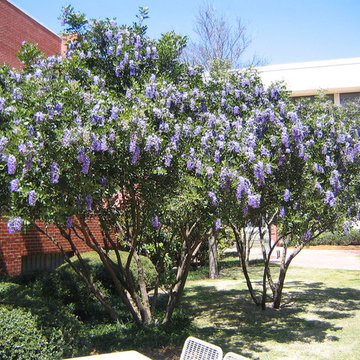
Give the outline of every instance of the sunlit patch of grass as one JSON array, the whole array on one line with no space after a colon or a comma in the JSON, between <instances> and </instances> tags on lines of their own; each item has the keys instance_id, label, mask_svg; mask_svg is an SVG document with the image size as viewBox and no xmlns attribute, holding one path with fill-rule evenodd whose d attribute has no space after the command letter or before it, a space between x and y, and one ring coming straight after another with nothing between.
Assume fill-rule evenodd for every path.
<instances>
[{"instance_id":1,"label":"sunlit patch of grass","mask_svg":"<svg viewBox=\"0 0 360 360\"><path fill-rule=\"evenodd\" d=\"M315 269L296 267L289 269L284 289L283 300L286 305L280 310L268 308L264 311L252 303L239 266L228 267L224 266L221 268L221 276L218 280L200 279L189 281L183 303L184 310L193 318L194 335L219 345L226 351L233 351L253 359L332 359L336 360L349 359L360 359L360 341L358 334L360 315L360 281L359 272L342 270ZM261 286L262 268L261 263L252 263L250 267L250 277L255 280L255 286ZM272 270L277 271L276 265Z\"/></svg>"}]
</instances>

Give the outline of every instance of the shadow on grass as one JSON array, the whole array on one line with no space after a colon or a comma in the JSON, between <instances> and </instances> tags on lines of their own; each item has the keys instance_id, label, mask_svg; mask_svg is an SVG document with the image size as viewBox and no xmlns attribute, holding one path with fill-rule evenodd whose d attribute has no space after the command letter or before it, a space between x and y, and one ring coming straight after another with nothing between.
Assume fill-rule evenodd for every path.
<instances>
[{"instance_id":1,"label":"shadow on grass","mask_svg":"<svg viewBox=\"0 0 360 360\"><path fill-rule=\"evenodd\" d=\"M192 317L196 319L197 328L195 336L212 341L220 346L226 351L234 351L250 357L253 352L266 352L270 350L263 343L267 341L274 341L278 343L303 342L305 343L331 341L337 341L338 337L328 335L328 331L335 332L342 329L334 323L336 319L344 319L354 316L352 312L360 309L360 291L352 288L325 288L322 283L308 283L297 281L290 283L284 293L284 300L285 306L280 310L269 308L263 311L252 303L247 290L218 290L212 286L194 286L190 288L184 299L184 306Z\"/></svg>"}]
</instances>

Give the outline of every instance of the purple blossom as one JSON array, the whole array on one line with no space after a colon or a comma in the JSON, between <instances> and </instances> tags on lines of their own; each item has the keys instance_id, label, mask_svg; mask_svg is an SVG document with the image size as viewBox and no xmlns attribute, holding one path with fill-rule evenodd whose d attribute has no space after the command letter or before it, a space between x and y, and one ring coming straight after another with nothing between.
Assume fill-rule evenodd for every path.
<instances>
[{"instance_id":1,"label":"purple blossom","mask_svg":"<svg viewBox=\"0 0 360 360\"><path fill-rule=\"evenodd\" d=\"M220 161L220 152L219 150L215 150L214 157L214 162L219 163Z\"/></svg>"},{"instance_id":2,"label":"purple blossom","mask_svg":"<svg viewBox=\"0 0 360 360\"><path fill-rule=\"evenodd\" d=\"M111 110L111 114L109 118L109 121L116 120L116 119L118 116L118 114L120 110L117 106L112 106Z\"/></svg>"},{"instance_id":3,"label":"purple blossom","mask_svg":"<svg viewBox=\"0 0 360 360\"><path fill-rule=\"evenodd\" d=\"M157 230L159 230L161 228L161 224L159 220L157 215L154 215L152 219L152 226Z\"/></svg>"},{"instance_id":4,"label":"purple blossom","mask_svg":"<svg viewBox=\"0 0 360 360\"><path fill-rule=\"evenodd\" d=\"M130 74L131 76L135 75L136 72L134 60L130 59L132 60L129 60L129 64Z\"/></svg>"},{"instance_id":5,"label":"purple blossom","mask_svg":"<svg viewBox=\"0 0 360 360\"><path fill-rule=\"evenodd\" d=\"M271 164L266 164L266 172L268 175L272 174L272 168Z\"/></svg>"},{"instance_id":6,"label":"purple blossom","mask_svg":"<svg viewBox=\"0 0 360 360\"><path fill-rule=\"evenodd\" d=\"M100 142L100 150L102 151L106 151L108 148L107 143L107 139L106 135L103 135Z\"/></svg>"},{"instance_id":7,"label":"purple blossom","mask_svg":"<svg viewBox=\"0 0 360 360\"><path fill-rule=\"evenodd\" d=\"M238 115L240 111L239 106L234 106L232 110L233 114L237 115L237 113Z\"/></svg>"},{"instance_id":8,"label":"purple blossom","mask_svg":"<svg viewBox=\"0 0 360 360\"><path fill-rule=\"evenodd\" d=\"M36 201L37 197L36 191L35 190L31 190L30 192L29 190L28 197L28 204L31 206L35 206Z\"/></svg>"},{"instance_id":9,"label":"purple blossom","mask_svg":"<svg viewBox=\"0 0 360 360\"><path fill-rule=\"evenodd\" d=\"M4 97L0 97L0 111L3 111L5 108L5 99Z\"/></svg>"},{"instance_id":10,"label":"purple blossom","mask_svg":"<svg viewBox=\"0 0 360 360\"><path fill-rule=\"evenodd\" d=\"M0 152L1 154L4 150L8 142L8 139L6 137L2 136L1 138L0 136Z\"/></svg>"},{"instance_id":11,"label":"purple blossom","mask_svg":"<svg viewBox=\"0 0 360 360\"><path fill-rule=\"evenodd\" d=\"M248 210L248 206L246 203L243 207L243 212L244 216L247 216L248 214L249 208Z\"/></svg>"},{"instance_id":12,"label":"purple blossom","mask_svg":"<svg viewBox=\"0 0 360 360\"><path fill-rule=\"evenodd\" d=\"M69 217L66 217L66 225L65 223L66 228L69 228L67 229L71 228L73 220L71 216L67 216Z\"/></svg>"},{"instance_id":13,"label":"purple blossom","mask_svg":"<svg viewBox=\"0 0 360 360\"><path fill-rule=\"evenodd\" d=\"M228 147L228 148L230 152L239 153L240 151L240 145L237 141L233 140L229 142Z\"/></svg>"},{"instance_id":14,"label":"purple blossom","mask_svg":"<svg viewBox=\"0 0 360 360\"><path fill-rule=\"evenodd\" d=\"M93 80L94 84L97 85L99 84L100 80L99 76L98 75L94 75Z\"/></svg>"},{"instance_id":15,"label":"purple blossom","mask_svg":"<svg viewBox=\"0 0 360 360\"><path fill-rule=\"evenodd\" d=\"M216 207L217 205L217 198L215 192L211 191L210 192L209 190L208 195L212 201L212 205Z\"/></svg>"},{"instance_id":16,"label":"purple blossom","mask_svg":"<svg viewBox=\"0 0 360 360\"><path fill-rule=\"evenodd\" d=\"M156 107L155 108L154 106L153 111L156 116L156 117L160 119L162 115L162 113L160 109Z\"/></svg>"},{"instance_id":17,"label":"purple blossom","mask_svg":"<svg viewBox=\"0 0 360 360\"><path fill-rule=\"evenodd\" d=\"M114 142L115 140L115 135L116 137L115 131L114 129L110 129L109 134L109 140L110 142Z\"/></svg>"},{"instance_id":18,"label":"purple blossom","mask_svg":"<svg viewBox=\"0 0 360 360\"><path fill-rule=\"evenodd\" d=\"M16 232L16 231L20 231L22 227L22 221L21 217L14 217L16 218L11 218L9 219L7 224L8 230L9 233L12 234Z\"/></svg>"},{"instance_id":19,"label":"purple blossom","mask_svg":"<svg viewBox=\"0 0 360 360\"><path fill-rule=\"evenodd\" d=\"M289 139L288 134L286 129L284 128L281 135L281 140L285 147L289 147Z\"/></svg>"},{"instance_id":20,"label":"purple blossom","mask_svg":"<svg viewBox=\"0 0 360 360\"><path fill-rule=\"evenodd\" d=\"M237 188L236 198L241 199L243 193L248 193L249 191L249 185L248 180L241 176L239 176L238 180L239 182Z\"/></svg>"},{"instance_id":21,"label":"purple blossom","mask_svg":"<svg viewBox=\"0 0 360 360\"><path fill-rule=\"evenodd\" d=\"M315 187L320 193L320 195L323 191L323 188L321 184L318 182L316 182Z\"/></svg>"},{"instance_id":22,"label":"purple blossom","mask_svg":"<svg viewBox=\"0 0 360 360\"><path fill-rule=\"evenodd\" d=\"M309 228L309 231L308 229L304 235L304 241L307 242L311 240L312 234L312 232Z\"/></svg>"},{"instance_id":23,"label":"purple blossom","mask_svg":"<svg viewBox=\"0 0 360 360\"><path fill-rule=\"evenodd\" d=\"M7 173L10 174L15 174L17 165L17 161L14 155L10 154L7 159Z\"/></svg>"},{"instance_id":24,"label":"purple blossom","mask_svg":"<svg viewBox=\"0 0 360 360\"><path fill-rule=\"evenodd\" d=\"M151 99L155 97L155 92L156 86L153 84L148 84L147 86L146 84L145 92L145 96L149 99Z\"/></svg>"},{"instance_id":25,"label":"purple blossom","mask_svg":"<svg viewBox=\"0 0 360 360\"><path fill-rule=\"evenodd\" d=\"M59 168L58 163L54 162L53 162L51 166L51 182L54 183L58 183L59 179Z\"/></svg>"},{"instance_id":26,"label":"purple blossom","mask_svg":"<svg viewBox=\"0 0 360 360\"><path fill-rule=\"evenodd\" d=\"M284 206L281 206L279 212L279 216L282 218L284 218L285 214L286 211Z\"/></svg>"},{"instance_id":27,"label":"purple blossom","mask_svg":"<svg viewBox=\"0 0 360 360\"><path fill-rule=\"evenodd\" d=\"M26 153L27 149L26 145L23 143L22 143L18 145L18 150L20 155L24 155Z\"/></svg>"},{"instance_id":28,"label":"purple blossom","mask_svg":"<svg viewBox=\"0 0 360 360\"><path fill-rule=\"evenodd\" d=\"M215 230L218 231L221 229L221 224L222 226L221 221L221 219L219 218L215 220L215 225L214 223L215 227Z\"/></svg>"},{"instance_id":29,"label":"purple blossom","mask_svg":"<svg viewBox=\"0 0 360 360\"><path fill-rule=\"evenodd\" d=\"M100 181L101 185L104 187L108 186L107 185L107 181L106 177L102 177Z\"/></svg>"},{"instance_id":30,"label":"purple blossom","mask_svg":"<svg viewBox=\"0 0 360 360\"><path fill-rule=\"evenodd\" d=\"M252 207L253 208L259 208L260 206L261 198L260 194L249 194L248 197L248 205Z\"/></svg>"},{"instance_id":31,"label":"purple blossom","mask_svg":"<svg viewBox=\"0 0 360 360\"><path fill-rule=\"evenodd\" d=\"M106 30L105 33L106 38L107 38L110 42L112 38L112 34L113 35L111 30Z\"/></svg>"},{"instance_id":32,"label":"purple blossom","mask_svg":"<svg viewBox=\"0 0 360 360\"><path fill-rule=\"evenodd\" d=\"M335 171L332 171L330 179L330 183L335 189L339 189L340 187L339 172L337 170L333 170Z\"/></svg>"},{"instance_id":33,"label":"purple blossom","mask_svg":"<svg viewBox=\"0 0 360 360\"><path fill-rule=\"evenodd\" d=\"M298 121L298 117L297 113L293 111L289 111L287 114L288 118L289 117L291 121L295 123L296 122Z\"/></svg>"},{"instance_id":34,"label":"purple blossom","mask_svg":"<svg viewBox=\"0 0 360 360\"><path fill-rule=\"evenodd\" d=\"M60 114L62 110L63 106L62 103L56 103L55 106L55 110L56 114Z\"/></svg>"},{"instance_id":35,"label":"purple blossom","mask_svg":"<svg viewBox=\"0 0 360 360\"><path fill-rule=\"evenodd\" d=\"M20 179L16 178L10 181L10 190L13 192L17 192L19 189L19 180Z\"/></svg>"},{"instance_id":36,"label":"purple blossom","mask_svg":"<svg viewBox=\"0 0 360 360\"><path fill-rule=\"evenodd\" d=\"M330 207L334 207L336 203L336 199L334 194L331 190L327 190L325 193L325 197L324 201L327 205L328 203Z\"/></svg>"},{"instance_id":37,"label":"purple blossom","mask_svg":"<svg viewBox=\"0 0 360 360\"><path fill-rule=\"evenodd\" d=\"M31 169L32 164L32 160L31 159L25 162L25 170L28 171Z\"/></svg>"},{"instance_id":38,"label":"purple blossom","mask_svg":"<svg viewBox=\"0 0 360 360\"><path fill-rule=\"evenodd\" d=\"M87 195L85 200L86 202L86 210L90 211L92 207L92 199L91 195Z\"/></svg>"},{"instance_id":39,"label":"purple blossom","mask_svg":"<svg viewBox=\"0 0 360 360\"><path fill-rule=\"evenodd\" d=\"M63 140L62 142L64 147L69 147L71 143L71 131L69 129L65 129L63 132Z\"/></svg>"},{"instance_id":40,"label":"purple blossom","mask_svg":"<svg viewBox=\"0 0 360 360\"><path fill-rule=\"evenodd\" d=\"M326 155L325 161L325 165L326 167L330 167L332 165L331 158L329 155Z\"/></svg>"},{"instance_id":41,"label":"purple blossom","mask_svg":"<svg viewBox=\"0 0 360 360\"><path fill-rule=\"evenodd\" d=\"M195 165L193 161L189 159L189 161L188 159L186 165L187 163L187 166L188 170L191 171L195 168Z\"/></svg>"},{"instance_id":42,"label":"purple blossom","mask_svg":"<svg viewBox=\"0 0 360 360\"><path fill-rule=\"evenodd\" d=\"M260 185L265 182L264 167L264 163L261 161L260 161L254 165L254 175L258 180L258 185Z\"/></svg>"},{"instance_id":43,"label":"purple blossom","mask_svg":"<svg viewBox=\"0 0 360 360\"><path fill-rule=\"evenodd\" d=\"M153 60L157 60L157 48L154 46L151 47L152 54L152 58Z\"/></svg>"},{"instance_id":44,"label":"purple blossom","mask_svg":"<svg viewBox=\"0 0 360 360\"><path fill-rule=\"evenodd\" d=\"M271 155L270 151L263 145L261 145L261 155L268 157L272 156Z\"/></svg>"},{"instance_id":45,"label":"purple blossom","mask_svg":"<svg viewBox=\"0 0 360 360\"><path fill-rule=\"evenodd\" d=\"M164 166L166 167L168 167L172 164L171 163L173 156L169 153L167 154L166 154L164 162Z\"/></svg>"},{"instance_id":46,"label":"purple blossom","mask_svg":"<svg viewBox=\"0 0 360 360\"><path fill-rule=\"evenodd\" d=\"M288 202L290 199L290 193L289 189L285 189L283 197L285 202Z\"/></svg>"},{"instance_id":47,"label":"purple blossom","mask_svg":"<svg viewBox=\"0 0 360 360\"><path fill-rule=\"evenodd\" d=\"M214 169L210 166L208 166L206 167L206 171L208 178L211 178L212 177L214 173Z\"/></svg>"},{"instance_id":48,"label":"purple blossom","mask_svg":"<svg viewBox=\"0 0 360 360\"><path fill-rule=\"evenodd\" d=\"M154 134L147 136L146 146L145 147L146 151L150 151L152 148L154 149L156 153L160 150L160 146L162 141L163 140L156 135Z\"/></svg>"},{"instance_id":49,"label":"purple blossom","mask_svg":"<svg viewBox=\"0 0 360 360\"><path fill-rule=\"evenodd\" d=\"M34 129L33 129L32 125L28 125L28 135L29 137L33 137L34 133Z\"/></svg>"},{"instance_id":50,"label":"purple blossom","mask_svg":"<svg viewBox=\"0 0 360 360\"><path fill-rule=\"evenodd\" d=\"M131 139L129 145L129 152L134 153L136 149L136 145L137 145L136 139Z\"/></svg>"},{"instance_id":51,"label":"purple blossom","mask_svg":"<svg viewBox=\"0 0 360 360\"><path fill-rule=\"evenodd\" d=\"M137 145L136 145L134 150L131 162L131 165L134 165L138 160L140 156L140 147Z\"/></svg>"},{"instance_id":52,"label":"purple blossom","mask_svg":"<svg viewBox=\"0 0 360 360\"><path fill-rule=\"evenodd\" d=\"M88 174L89 170L90 162L89 156L88 158L85 154L83 157L82 166L82 170L81 170L83 174Z\"/></svg>"}]
</instances>

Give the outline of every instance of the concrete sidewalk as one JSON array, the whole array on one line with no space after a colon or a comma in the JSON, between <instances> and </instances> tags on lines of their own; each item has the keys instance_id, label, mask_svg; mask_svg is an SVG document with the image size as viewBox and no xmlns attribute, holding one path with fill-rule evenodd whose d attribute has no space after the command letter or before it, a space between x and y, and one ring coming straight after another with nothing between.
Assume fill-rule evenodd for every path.
<instances>
[{"instance_id":1,"label":"concrete sidewalk","mask_svg":"<svg viewBox=\"0 0 360 360\"><path fill-rule=\"evenodd\" d=\"M318 249L311 248L309 249L303 249L292 261L291 266L297 266L319 268L353 270L360 270L360 250L335 250Z\"/></svg>"},{"instance_id":2,"label":"concrete sidewalk","mask_svg":"<svg viewBox=\"0 0 360 360\"><path fill-rule=\"evenodd\" d=\"M348 247L350 248L333 246L330 247L314 246L309 248L305 248L291 261L291 266L308 267L330 269L360 270L360 246ZM253 248L251 251L250 259L257 259L262 257L261 252L259 248ZM276 257L276 250L272 258L272 262L276 263L280 261ZM290 247L287 254L291 254L292 250Z\"/></svg>"}]
</instances>

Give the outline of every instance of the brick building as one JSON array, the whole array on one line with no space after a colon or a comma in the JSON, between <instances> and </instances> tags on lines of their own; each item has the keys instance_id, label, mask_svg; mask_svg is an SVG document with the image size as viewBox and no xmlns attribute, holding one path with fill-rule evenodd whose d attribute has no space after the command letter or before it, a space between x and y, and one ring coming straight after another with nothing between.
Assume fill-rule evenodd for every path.
<instances>
[{"instance_id":1,"label":"brick building","mask_svg":"<svg viewBox=\"0 0 360 360\"><path fill-rule=\"evenodd\" d=\"M57 247L45 236L33 228L29 228L25 232L12 234L8 234L7 223L6 219L0 219L0 271L10 275L14 275L29 272L35 270L52 269L58 266L63 262L63 258ZM6 0L0 0L0 64L6 63L12 67L20 68L21 64L16 55L23 41L30 42L38 44L39 49L48 56L62 53L62 38L39 23L34 19ZM69 244L61 235L55 226L50 226L50 230L55 239L61 243L66 252L71 253L71 249ZM91 222L91 230L98 239L101 239L101 231L96 220ZM83 242L79 241L76 244L80 251L89 251L89 249Z\"/></svg>"},{"instance_id":2,"label":"brick building","mask_svg":"<svg viewBox=\"0 0 360 360\"><path fill-rule=\"evenodd\" d=\"M21 67L21 62L17 59L16 54L18 52L23 41L30 42L38 45L39 49L48 56L61 53L62 38L39 23L34 19L6 0L0 0L0 64L6 63L11 67Z\"/></svg>"}]
</instances>

